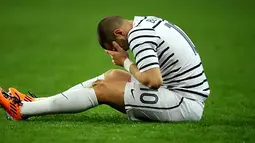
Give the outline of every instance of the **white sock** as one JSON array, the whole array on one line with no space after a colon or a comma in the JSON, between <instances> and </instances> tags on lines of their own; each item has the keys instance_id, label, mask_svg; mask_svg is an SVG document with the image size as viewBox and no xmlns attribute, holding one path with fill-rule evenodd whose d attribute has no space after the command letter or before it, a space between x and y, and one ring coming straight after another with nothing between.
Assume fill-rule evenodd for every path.
<instances>
[{"instance_id":1,"label":"white sock","mask_svg":"<svg viewBox=\"0 0 255 143\"><path fill-rule=\"evenodd\" d=\"M83 82L78 84L74 86L69 89L70 90L81 88L91 88L93 83L98 80L104 80L105 78L103 73L102 75L100 75L96 77ZM35 101L38 101L43 100L49 98L47 97L41 97L39 98L35 98Z\"/></svg>"},{"instance_id":2,"label":"white sock","mask_svg":"<svg viewBox=\"0 0 255 143\"><path fill-rule=\"evenodd\" d=\"M104 80L105 79L104 74L101 75L96 77L83 82L79 84L74 86L71 88L70 89L70 90L80 88L91 88L94 82L98 80Z\"/></svg>"},{"instance_id":3,"label":"white sock","mask_svg":"<svg viewBox=\"0 0 255 143\"><path fill-rule=\"evenodd\" d=\"M93 88L77 88L79 89L68 90L62 93L46 98L47 99L31 102L22 102L23 104L21 107L21 115L25 117L29 117L34 116L51 114L76 113L84 111L98 105L97 96L96 98L95 92Z\"/></svg>"}]
</instances>

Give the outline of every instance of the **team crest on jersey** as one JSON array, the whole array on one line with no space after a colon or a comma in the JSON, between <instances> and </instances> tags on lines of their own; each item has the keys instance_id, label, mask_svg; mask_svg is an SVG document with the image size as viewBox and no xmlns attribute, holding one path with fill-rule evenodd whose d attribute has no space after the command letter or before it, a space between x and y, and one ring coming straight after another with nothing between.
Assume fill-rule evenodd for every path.
<instances>
[{"instance_id":1,"label":"team crest on jersey","mask_svg":"<svg viewBox=\"0 0 255 143\"><path fill-rule=\"evenodd\" d=\"M155 17L150 17L145 20L148 22L154 23L159 20L161 20L159 18Z\"/></svg>"}]
</instances>

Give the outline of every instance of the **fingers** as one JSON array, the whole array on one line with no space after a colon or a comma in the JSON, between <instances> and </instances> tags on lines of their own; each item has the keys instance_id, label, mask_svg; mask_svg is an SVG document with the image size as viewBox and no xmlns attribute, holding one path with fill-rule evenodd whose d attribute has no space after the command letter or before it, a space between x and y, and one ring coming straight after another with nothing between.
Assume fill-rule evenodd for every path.
<instances>
[{"instance_id":1,"label":"fingers","mask_svg":"<svg viewBox=\"0 0 255 143\"><path fill-rule=\"evenodd\" d=\"M118 52L123 51L123 50L119 45L117 42L113 41L112 43L114 47Z\"/></svg>"}]
</instances>

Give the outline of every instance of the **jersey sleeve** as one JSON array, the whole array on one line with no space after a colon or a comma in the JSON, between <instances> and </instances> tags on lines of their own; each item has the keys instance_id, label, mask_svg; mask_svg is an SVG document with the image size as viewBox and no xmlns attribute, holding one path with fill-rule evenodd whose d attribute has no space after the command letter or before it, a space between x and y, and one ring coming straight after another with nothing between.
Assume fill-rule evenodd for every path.
<instances>
[{"instance_id":1,"label":"jersey sleeve","mask_svg":"<svg viewBox=\"0 0 255 143\"><path fill-rule=\"evenodd\" d=\"M156 49L158 45L160 38L161 37L157 36L155 30L151 28L147 28L135 27L129 32L128 39L129 46L131 50L134 55L136 62L136 64L140 72L143 72L153 68L159 68L159 63L157 55Z\"/></svg>"}]
</instances>

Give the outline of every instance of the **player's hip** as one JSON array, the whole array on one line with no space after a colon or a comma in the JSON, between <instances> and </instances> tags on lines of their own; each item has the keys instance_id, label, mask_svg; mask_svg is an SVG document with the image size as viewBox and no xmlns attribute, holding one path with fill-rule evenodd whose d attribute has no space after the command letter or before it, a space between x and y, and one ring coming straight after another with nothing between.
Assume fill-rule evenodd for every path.
<instances>
[{"instance_id":1,"label":"player's hip","mask_svg":"<svg viewBox=\"0 0 255 143\"><path fill-rule=\"evenodd\" d=\"M179 87L175 88L176 87L172 88L166 88L169 90L174 92L180 96L183 97L187 98L187 99L199 101L199 102L204 103L209 96L210 92L210 89L208 88L204 89L204 88L178 88Z\"/></svg>"},{"instance_id":2,"label":"player's hip","mask_svg":"<svg viewBox=\"0 0 255 143\"><path fill-rule=\"evenodd\" d=\"M167 89L163 87L156 90L154 89L150 89L138 83L127 83L125 90L124 96L125 106L127 113L130 119L135 120L142 120L165 121L197 121L201 119L203 112L204 106L202 102L184 97L181 96L173 91Z\"/></svg>"}]
</instances>

